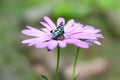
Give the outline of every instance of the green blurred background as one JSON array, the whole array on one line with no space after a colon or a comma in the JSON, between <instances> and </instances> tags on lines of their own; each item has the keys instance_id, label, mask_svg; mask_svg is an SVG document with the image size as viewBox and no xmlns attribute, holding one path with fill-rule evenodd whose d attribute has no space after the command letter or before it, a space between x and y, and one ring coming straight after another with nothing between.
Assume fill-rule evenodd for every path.
<instances>
[{"instance_id":1,"label":"green blurred background","mask_svg":"<svg viewBox=\"0 0 120 80\"><path fill-rule=\"evenodd\" d=\"M58 17L62 16L63 17L67 20L72 18L81 23L91 25L101 29L103 34L105 38L101 41L103 45L99 47L99 46L94 45L92 46L87 50L86 51L81 49L81 54L82 52L81 59L84 60L94 58L102 57L108 60L110 64L110 69L105 73L98 78L94 77L93 77L88 80L120 80L120 29L120 0L0 0L0 80L37 80L39 79L38 75L35 74L31 66L31 63L27 54L25 53L27 53L29 49L25 48L26 47L21 44L21 33L20 31L25 28L26 25L30 25L36 27L40 27L40 25L38 25L39 21L42 20L43 16L49 16L55 21ZM88 53L90 55L84 55L84 53ZM68 54L64 54L64 56L68 57Z\"/></svg>"}]
</instances>

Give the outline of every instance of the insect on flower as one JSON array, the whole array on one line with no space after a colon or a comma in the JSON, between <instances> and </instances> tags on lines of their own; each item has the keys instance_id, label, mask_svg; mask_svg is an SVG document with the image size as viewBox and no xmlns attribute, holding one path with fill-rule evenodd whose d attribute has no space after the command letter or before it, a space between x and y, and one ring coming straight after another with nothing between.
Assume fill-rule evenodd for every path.
<instances>
[{"instance_id":1,"label":"insect on flower","mask_svg":"<svg viewBox=\"0 0 120 80\"><path fill-rule=\"evenodd\" d=\"M64 26L62 21L58 26L56 30L52 30L50 31L52 34L52 39L57 40L63 40L64 38Z\"/></svg>"}]
</instances>

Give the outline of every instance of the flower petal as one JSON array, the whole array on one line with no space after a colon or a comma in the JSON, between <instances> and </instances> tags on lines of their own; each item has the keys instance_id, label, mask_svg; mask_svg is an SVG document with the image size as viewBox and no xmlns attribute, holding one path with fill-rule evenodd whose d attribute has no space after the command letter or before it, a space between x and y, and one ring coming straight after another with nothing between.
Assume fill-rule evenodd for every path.
<instances>
[{"instance_id":1,"label":"flower petal","mask_svg":"<svg viewBox=\"0 0 120 80\"><path fill-rule=\"evenodd\" d=\"M98 41L94 41L94 44L99 45L100 45L102 44Z\"/></svg>"},{"instance_id":2,"label":"flower petal","mask_svg":"<svg viewBox=\"0 0 120 80\"><path fill-rule=\"evenodd\" d=\"M104 38L102 34L96 34L94 35L98 38Z\"/></svg>"},{"instance_id":3,"label":"flower petal","mask_svg":"<svg viewBox=\"0 0 120 80\"><path fill-rule=\"evenodd\" d=\"M46 28L41 28L41 32L42 31L48 34L48 35L52 33Z\"/></svg>"},{"instance_id":4,"label":"flower petal","mask_svg":"<svg viewBox=\"0 0 120 80\"><path fill-rule=\"evenodd\" d=\"M74 30L70 31L70 33L82 32L83 28L83 25L79 23L76 23L72 26L75 27Z\"/></svg>"},{"instance_id":5,"label":"flower petal","mask_svg":"<svg viewBox=\"0 0 120 80\"><path fill-rule=\"evenodd\" d=\"M48 39L43 38L45 39L37 38L33 38L31 39L27 39L22 41L23 44L36 44L40 42L42 42L48 40Z\"/></svg>"},{"instance_id":6,"label":"flower petal","mask_svg":"<svg viewBox=\"0 0 120 80\"><path fill-rule=\"evenodd\" d=\"M83 28L86 29L96 29L94 27L87 25Z\"/></svg>"},{"instance_id":7,"label":"flower petal","mask_svg":"<svg viewBox=\"0 0 120 80\"><path fill-rule=\"evenodd\" d=\"M83 33L85 32L81 33L78 32L78 33L71 34L70 36L71 38L84 39L97 39L96 35L93 33Z\"/></svg>"},{"instance_id":8,"label":"flower petal","mask_svg":"<svg viewBox=\"0 0 120 80\"><path fill-rule=\"evenodd\" d=\"M47 24L53 28L54 31L56 28L56 26L49 17L45 16L44 19L46 23L47 21Z\"/></svg>"},{"instance_id":9,"label":"flower petal","mask_svg":"<svg viewBox=\"0 0 120 80\"><path fill-rule=\"evenodd\" d=\"M53 27L52 27L46 23L44 22L39 22L50 31L53 30Z\"/></svg>"},{"instance_id":10,"label":"flower petal","mask_svg":"<svg viewBox=\"0 0 120 80\"><path fill-rule=\"evenodd\" d=\"M95 40L87 40L85 41L91 44L101 45L101 43L99 41Z\"/></svg>"},{"instance_id":11,"label":"flower petal","mask_svg":"<svg viewBox=\"0 0 120 80\"><path fill-rule=\"evenodd\" d=\"M71 21L70 19L64 27L65 32L67 32L68 29L73 26L75 22L74 21L72 18Z\"/></svg>"},{"instance_id":12,"label":"flower petal","mask_svg":"<svg viewBox=\"0 0 120 80\"><path fill-rule=\"evenodd\" d=\"M22 33L26 35L38 37L48 37L48 36L45 32L41 31L38 29L28 26L26 27L29 29L23 30L22 29Z\"/></svg>"},{"instance_id":13,"label":"flower petal","mask_svg":"<svg viewBox=\"0 0 120 80\"><path fill-rule=\"evenodd\" d=\"M52 40L48 42L48 46L47 47L49 51L53 50L58 44L58 41L54 40Z\"/></svg>"},{"instance_id":14,"label":"flower petal","mask_svg":"<svg viewBox=\"0 0 120 80\"><path fill-rule=\"evenodd\" d=\"M94 27L87 25L84 27L83 28L84 33L85 32L98 33L102 30L98 29L95 29Z\"/></svg>"},{"instance_id":15,"label":"flower petal","mask_svg":"<svg viewBox=\"0 0 120 80\"><path fill-rule=\"evenodd\" d=\"M57 41L59 42L59 46L62 48L65 48L66 46L66 42L62 41Z\"/></svg>"},{"instance_id":16,"label":"flower petal","mask_svg":"<svg viewBox=\"0 0 120 80\"><path fill-rule=\"evenodd\" d=\"M48 42L40 42L42 43L38 43L34 46L37 48L46 48L48 46Z\"/></svg>"},{"instance_id":17,"label":"flower petal","mask_svg":"<svg viewBox=\"0 0 120 80\"><path fill-rule=\"evenodd\" d=\"M68 39L64 40L64 41L69 44L73 44L79 47L84 48L89 48L89 47L88 43L77 39Z\"/></svg>"},{"instance_id":18,"label":"flower petal","mask_svg":"<svg viewBox=\"0 0 120 80\"><path fill-rule=\"evenodd\" d=\"M65 25L65 21L64 18L61 17L57 19L57 25L58 27L60 23L64 23L62 24Z\"/></svg>"},{"instance_id":19,"label":"flower petal","mask_svg":"<svg viewBox=\"0 0 120 80\"><path fill-rule=\"evenodd\" d=\"M97 33L98 33L102 30L99 29L96 29L92 32Z\"/></svg>"},{"instance_id":20,"label":"flower petal","mask_svg":"<svg viewBox=\"0 0 120 80\"><path fill-rule=\"evenodd\" d=\"M70 34L79 33L83 32L83 26L85 26L79 23L74 23L74 25L67 30L68 31L64 33Z\"/></svg>"}]
</instances>

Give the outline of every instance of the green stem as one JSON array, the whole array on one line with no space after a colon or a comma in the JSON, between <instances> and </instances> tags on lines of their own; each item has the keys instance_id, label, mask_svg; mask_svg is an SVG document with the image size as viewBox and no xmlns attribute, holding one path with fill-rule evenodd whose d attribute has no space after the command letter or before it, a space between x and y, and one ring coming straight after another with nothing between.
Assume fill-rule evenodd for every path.
<instances>
[{"instance_id":1,"label":"green stem","mask_svg":"<svg viewBox=\"0 0 120 80\"><path fill-rule=\"evenodd\" d=\"M77 49L74 60L73 72L72 76L72 80L74 80L75 76L76 67L78 58L79 51L79 47L77 47Z\"/></svg>"},{"instance_id":2,"label":"green stem","mask_svg":"<svg viewBox=\"0 0 120 80\"><path fill-rule=\"evenodd\" d=\"M58 80L59 71L59 67L60 57L60 47L58 45L57 50L57 59L56 72L54 78L54 80Z\"/></svg>"}]
</instances>

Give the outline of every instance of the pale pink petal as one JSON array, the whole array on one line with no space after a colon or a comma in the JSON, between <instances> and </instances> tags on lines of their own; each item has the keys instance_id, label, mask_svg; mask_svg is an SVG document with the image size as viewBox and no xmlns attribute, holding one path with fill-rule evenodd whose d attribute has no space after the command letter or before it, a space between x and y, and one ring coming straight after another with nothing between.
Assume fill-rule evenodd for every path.
<instances>
[{"instance_id":1,"label":"pale pink petal","mask_svg":"<svg viewBox=\"0 0 120 80\"><path fill-rule=\"evenodd\" d=\"M69 29L64 32L69 33L70 33L73 34L71 33L83 32L83 26L85 26L79 23L73 23L75 24L71 27L69 27Z\"/></svg>"},{"instance_id":2,"label":"pale pink petal","mask_svg":"<svg viewBox=\"0 0 120 80\"><path fill-rule=\"evenodd\" d=\"M78 43L76 40L75 45L82 48L89 48L89 47L88 43L80 40L78 40Z\"/></svg>"},{"instance_id":3,"label":"pale pink petal","mask_svg":"<svg viewBox=\"0 0 120 80\"><path fill-rule=\"evenodd\" d=\"M48 42L41 42L40 44L40 42L36 44L35 47L38 48L46 48L48 46Z\"/></svg>"},{"instance_id":4,"label":"pale pink petal","mask_svg":"<svg viewBox=\"0 0 120 80\"><path fill-rule=\"evenodd\" d=\"M81 31L86 32L95 33L93 34L100 32L100 29L84 29Z\"/></svg>"},{"instance_id":5,"label":"pale pink petal","mask_svg":"<svg viewBox=\"0 0 120 80\"><path fill-rule=\"evenodd\" d=\"M102 34L96 34L94 35L98 38L104 38Z\"/></svg>"},{"instance_id":6,"label":"pale pink petal","mask_svg":"<svg viewBox=\"0 0 120 80\"><path fill-rule=\"evenodd\" d=\"M27 39L22 41L23 44L34 43L38 42L38 41L42 39L38 38L33 38L31 39Z\"/></svg>"},{"instance_id":7,"label":"pale pink petal","mask_svg":"<svg viewBox=\"0 0 120 80\"><path fill-rule=\"evenodd\" d=\"M42 31L38 30L40 29L33 28L29 26L26 27L30 29L28 29L22 30L22 33L26 35L38 37L43 37L41 36L48 37L46 33Z\"/></svg>"},{"instance_id":8,"label":"pale pink petal","mask_svg":"<svg viewBox=\"0 0 120 80\"><path fill-rule=\"evenodd\" d=\"M27 39L22 41L23 44L38 44L36 43L42 42L47 40L49 39L43 38L45 39L37 38L33 38L31 39Z\"/></svg>"},{"instance_id":9,"label":"pale pink petal","mask_svg":"<svg viewBox=\"0 0 120 80\"><path fill-rule=\"evenodd\" d=\"M67 32L67 30L73 26L75 22L74 21L72 18L71 21L70 19L64 27L64 31Z\"/></svg>"},{"instance_id":10,"label":"pale pink petal","mask_svg":"<svg viewBox=\"0 0 120 80\"><path fill-rule=\"evenodd\" d=\"M99 29L96 29L92 32L97 33L98 33L102 30Z\"/></svg>"},{"instance_id":11,"label":"pale pink petal","mask_svg":"<svg viewBox=\"0 0 120 80\"><path fill-rule=\"evenodd\" d=\"M96 29L94 27L87 25L83 28L86 29Z\"/></svg>"},{"instance_id":12,"label":"pale pink petal","mask_svg":"<svg viewBox=\"0 0 120 80\"><path fill-rule=\"evenodd\" d=\"M98 41L94 41L94 44L99 45L100 45L102 44Z\"/></svg>"},{"instance_id":13,"label":"pale pink petal","mask_svg":"<svg viewBox=\"0 0 120 80\"><path fill-rule=\"evenodd\" d=\"M32 38L34 39L30 39L24 40L21 42L24 44L28 44L28 46L30 46L35 45L44 41L47 41L39 38Z\"/></svg>"},{"instance_id":14,"label":"pale pink petal","mask_svg":"<svg viewBox=\"0 0 120 80\"><path fill-rule=\"evenodd\" d=\"M65 44L67 43L63 41L59 41L59 45L61 48L65 48L67 44Z\"/></svg>"},{"instance_id":15,"label":"pale pink petal","mask_svg":"<svg viewBox=\"0 0 120 80\"><path fill-rule=\"evenodd\" d=\"M70 35L71 38L84 39L97 39L95 34L91 33L75 33Z\"/></svg>"},{"instance_id":16,"label":"pale pink petal","mask_svg":"<svg viewBox=\"0 0 120 80\"><path fill-rule=\"evenodd\" d=\"M41 31L42 31L48 34L48 35L52 33L46 28L42 28Z\"/></svg>"},{"instance_id":17,"label":"pale pink petal","mask_svg":"<svg viewBox=\"0 0 120 80\"><path fill-rule=\"evenodd\" d=\"M77 39L68 39L64 40L64 41L69 44L73 44L79 47L84 48L89 48L89 47L88 43Z\"/></svg>"},{"instance_id":18,"label":"pale pink petal","mask_svg":"<svg viewBox=\"0 0 120 80\"><path fill-rule=\"evenodd\" d=\"M29 43L28 46L36 45L34 43Z\"/></svg>"},{"instance_id":19,"label":"pale pink petal","mask_svg":"<svg viewBox=\"0 0 120 80\"><path fill-rule=\"evenodd\" d=\"M98 33L102 30L98 29L95 29L94 27L87 25L84 27L83 28L84 33L85 32Z\"/></svg>"},{"instance_id":20,"label":"pale pink petal","mask_svg":"<svg viewBox=\"0 0 120 80\"><path fill-rule=\"evenodd\" d=\"M47 47L49 51L53 50L58 44L58 41L54 40L52 40L48 42L48 46Z\"/></svg>"},{"instance_id":21,"label":"pale pink petal","mask_svg":"<svg viewBox=\"0 0 120 80\"><path fill-rule=\"evenodd\" d=\"M57 25L58 27L60 23L63 23L64 26L65 22L64 18L61 17L57 19Z\"/></svg>"},{"instance_id":22,"label":"pale pink petal","mask_svg":"<svg viewBox=\"0 0 120 80\"><path fill-rule=\"evenodd\" d=\"M101 45L101 43L99 41L95 40L87 40L85 41L91 44Z\"/></svg>"},{"instance_id":23,"label":"pale pink petal","mask_svg":"<svg viewBox=\"0 0 120 80\"><path fill-rule=\"evenodd\" d=\"M49 25L48 24L44 22L39 22L50 31L54 29L54 28Z\"/></svg>"},{"instance_id":24,"label":"pale pink petal","mask_svg":"<svg viewBox=\"0 0 120 80\"><path fill-rule=\"evenodd\" d=\"M71 27L67 30L64 32L69 33L70 33L74 31L76 27L77 26L73 26Z\"/></svg>"},{"instance_id":25,"label":"pale pink petal","mask_svg":"<svg viewBox=\"0 0 120 80\"><path fill-rule=\"evenodd\" d=\"M45 16L44 19L46 23L47 21L47 24L53 28L54 31L56 28L56 26L49 17Z\"/></svg>"},{"instance_id":26,"label":"pale pink petal","mask_svg":"<svg viewBox=\"0 0 120 80\"><path fill-rule=\"evenodd\" d=\"M90 26L88 26L88 25L84 27L85 26L79 23L78 22L76 26L75 24L76 27L73 32L70 33L82 32L86 33L87 32L92 33L96 33L100 32L100 29L95 29L94 27Z\"/></svg>"},{"instance_id":27,"label":"pale pink petal","mask_svg":"<svg viewBox=\"0 0 120 80\"><path fill-rule=\"evenodd\" d=\"M64 36L66 39L70 38L69 34L70 35L69 33L66 34L64 34Z\"/></svg>"}]
</instances>

